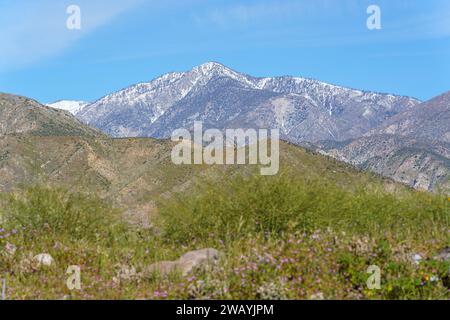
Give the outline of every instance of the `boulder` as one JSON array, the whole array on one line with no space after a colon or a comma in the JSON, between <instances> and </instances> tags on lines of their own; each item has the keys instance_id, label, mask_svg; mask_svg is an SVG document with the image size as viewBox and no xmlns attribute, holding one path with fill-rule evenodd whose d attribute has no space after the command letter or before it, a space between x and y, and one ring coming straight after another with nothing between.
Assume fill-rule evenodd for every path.
<instances>
[{"instance_id":1,"label":"boulder","mask_svg":"<svg viewBox=\"0 0 450 320\"><path fill-rule=\"evenodd\" d=\"M435 256L434 259L439 261L450 262L450 247L446 247L438 253L439 254Z\"/></svg>"},{"instance_id":2,"label":"boulder","mask_svg":"<svg viewBox=\"0 0 450 320\"><path fill-rule=\"evenodd\" d=\"M219 253L217 250L210 248L200 250L192 251L185 254L179 259L178 263L183 274L184 275L191 273L194 269L208 264L215 263L219 258Z\"/></svg>"},{"instance_id":3,"label":"boulder","mask_svg":"<svg viewBox=\"0 0 450 320\"><path fill-rule=\"evenodd\" d=\"M219 258L219 251L211 248L199 250L189 252L185 254L175 261L164 261L155 263L149 266L147 270L148 273L158 273L162 275L167 275L173 272L180 272L183 276L187 275L197 268L211 263L215 263Z\"/></svg>"}]
</instances>

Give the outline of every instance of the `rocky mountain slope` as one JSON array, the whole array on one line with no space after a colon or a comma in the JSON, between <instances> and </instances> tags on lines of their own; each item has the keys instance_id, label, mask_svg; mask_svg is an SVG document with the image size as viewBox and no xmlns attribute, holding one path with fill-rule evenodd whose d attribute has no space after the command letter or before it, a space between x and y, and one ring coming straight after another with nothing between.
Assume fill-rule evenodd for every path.
<instances>
[{"instance_id":1,"label":"rocky mountain slope","mask_svg":"<svg viewBox=\"0 0 450 320\"><path fill-rule=\"evenodd\" d=\"M43 136L96 136L102 134L98 131L83 124L69 113L65 111L56 109L39 104L38 102L28 98L7 94L0 93L0 135L15 134L29 134Z\"/></svg>"},{"instance_id":2,"label":"rocky mountain slope","mask_svg":"<svg viewBox=\"0 0 450 320\"><path fill-rule=\"evenodd\" d=\"M440 141L450 143L450 91L443 94L406 111L402 112L386 121L382 126L369 133L368 135L379 134L394 134L403 136L407 136L435 141Z\"/></svg>"},{"instance_id":3,"label":"rocky mountain slope","mask_svg":"<svg viewBox=\"0 0 450 320\"><path fill-rule=\"evenodd\" d=\"M284 138L294 142L308 141L312 142L329 139L340 141L361 136L379 125L392 116L415 106L419 101L413 98L368 92L336 86L315 80L294 77L258 78L239 73L217 63L206 63L187 72L169 73L148 83L139 84L109 95L86 107L76 115L84 122L97 128L114 137L147 137L168 138L173 130L181 127L190 128L194 120L202 120L206 127L225 128L235 127L280 128Z\"/></svg>"},{"instance_id":4,"label":"rocky mountain slope","mask_svg":"<svg viewBox=\"0 0 450 320\"><path fill-rule=\"evenodd\" d=\"M399 114L386 121L382 126L373 130L362 137L342 143L330 141L318 143L319 149L326 154L330 155L366 170L372 170L378 173L417 188L426 190L437 191L441 188L450 191L450 92L442 95Z\"/></svg>"},{"instance_id":5,"label":"rocky mountain slope","mask_svg":"<svg viewBox=\"0 0 450 320\"><path fill-rule=\"evenodd\" d=\"M439 191L439 189L450 190L450 144L443 142L433 142L406 136L384 134L382 135L374 135L353 140L342 143L336 143L332 141L328 141L319 143L313 148L322 153L354 165L364 170L370 170L384 176L390 177L398 181L418 189L432 191Z\"/></svg>"}]
</instances>

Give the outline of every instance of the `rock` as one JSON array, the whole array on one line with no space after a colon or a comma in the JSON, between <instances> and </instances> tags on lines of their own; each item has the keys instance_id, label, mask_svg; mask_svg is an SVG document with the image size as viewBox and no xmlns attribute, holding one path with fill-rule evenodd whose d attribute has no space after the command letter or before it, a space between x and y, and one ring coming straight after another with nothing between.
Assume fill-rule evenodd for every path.
<instances>
[{"instance_id":1,"label":"rock","mask_svg":"<svg viewBox=\"0 0 450 320\"><path fill-rule=\"evenodd\" d=\"M190 273L195 269L202 266L212 263L218 260L219 256L219 252L214 249L209 248L205 249L188 252L175 261L164 261L155 263L151 265L147 268L147 273L158 273L162 275L167 275L173 272L180 271L184 276Z\"/></svg>"},{"instance_id":2,"label":"rock","mask_svg":"<svg viewBox=\"0 0 450 320\"><path fill-rule=\"evenodd\" d=\"M446 262L450 262L450 247L446 247L438 253L439 254L434 257L434 260L437 260Z\"/></svg>"},{"instance_id":3,"label":"rock","mask_svg":"<svg viewBox=\"0 0 450 320\"><path fill-rule=\"evenodd\" d=\"M216 262L219 258L219 253L217 250L210 248L206 249L188 252L180 258L178 263L183 274L184 275L191 273L194 269L204 265Z\"/></svg>"},{"instance_id":4,"label":"rock","mask_svg":"<svg viewBox=\"0 0 450 320\"><path fill-rule=\"evenodd\" d=\"M54 260L51 255L46 253L42 253L35 256L34 256L33 260L37 262L38 264L38 266L47 266L47 267L51 266L54 262Z\"/></svg>"}]
</instances>

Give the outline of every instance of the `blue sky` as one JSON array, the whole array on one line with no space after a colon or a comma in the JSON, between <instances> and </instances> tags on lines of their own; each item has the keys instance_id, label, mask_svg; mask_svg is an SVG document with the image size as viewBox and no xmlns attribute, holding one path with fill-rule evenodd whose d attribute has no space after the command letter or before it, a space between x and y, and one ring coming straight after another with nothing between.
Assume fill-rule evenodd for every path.
<instances>
[{"instance_id":1,"label":"blue sky","mask_svg":"<svg viewBox=\"0 0 450 320\"><path fill-rule=\"evenodd\" d=\"M95 100L107 94L135 83L147 81L167 72L188 70L194 66L209 61L220 62L236 70L257 76L293 75L314 78L331 83L368 90L413 96L425 100L450 90L450 1L446 0L245 0L69 0L0 0L0 91L28 96L43 102L50 102L61 99ZM370 30L366 27L367 7L374 4L381 8L382 30ZM70 30L66 28L67 7L74 4L81 8L81 30Z\"/></svg>"}]
</instances>

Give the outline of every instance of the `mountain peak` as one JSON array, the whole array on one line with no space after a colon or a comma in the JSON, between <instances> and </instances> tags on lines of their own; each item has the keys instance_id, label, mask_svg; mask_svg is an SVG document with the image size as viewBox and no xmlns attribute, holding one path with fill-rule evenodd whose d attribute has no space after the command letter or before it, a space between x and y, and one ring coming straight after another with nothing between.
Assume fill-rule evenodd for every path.
<instances>
[{"instance_id":1,"label":"mountain peak","mask_svg":"<svg viewBox=\"0 0 450 320\"><path fill-rule=\"evenodd\" d=\"M207 62L193 68L193 71L201 71L204 73L210 72L216 70L223 70L225 69L232 70L220 63L212 61L213 62Z\"/></svg>"},{"instance_id":2,"label":"mountain peak","mask_svg":"<svg viewBox=\"0 0 450 320\"><path fill-rule=\"evenodd\" d=\"M210 78L210 77L219 75L220 76L226 76L238 80L242 80L247 77L240 73L235 71L228 67L220 63L216 62L208 62L195 67L189 72L202 77Z\"/></svg>"}]
</instances>

